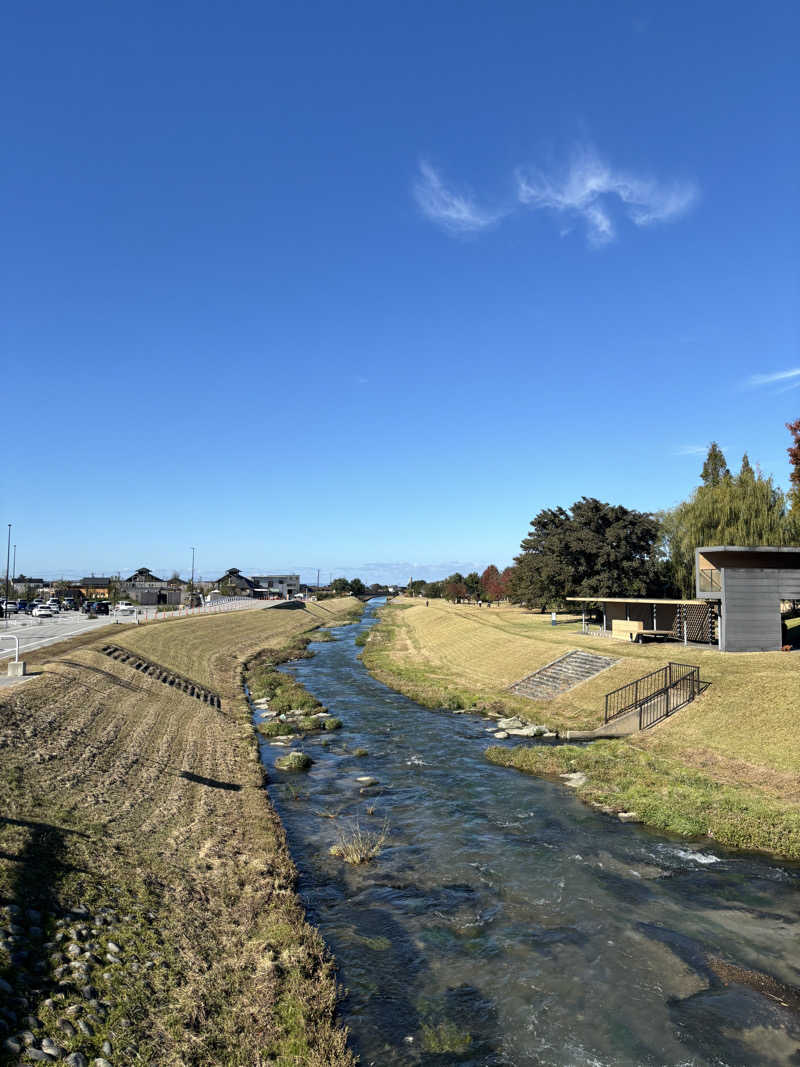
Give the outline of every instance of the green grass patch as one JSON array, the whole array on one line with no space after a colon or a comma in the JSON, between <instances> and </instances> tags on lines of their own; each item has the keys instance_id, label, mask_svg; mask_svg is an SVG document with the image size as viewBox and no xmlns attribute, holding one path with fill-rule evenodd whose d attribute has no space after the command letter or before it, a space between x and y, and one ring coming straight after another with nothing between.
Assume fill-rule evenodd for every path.
<instances>
[{"instance_id":1,"label":"green grass patch","mask_svg":"<svg viewBox=\"0 0 800 1067\"><path fill-rule=\"evenodd\" d=\"M675 759L669 759L621 740L595 742L587 746L517 747L491 746L486 752L488 761L536 775L549 776L578 771L586 773L587 781L577 792L583 799L613 812L634 811L649 828L687 837L707 837L726 847L766 852L793 860L800 860L800 809L795 805L774 799L755 789L724 785Z\"/></svg>"},{"instance_id":2,"label":"green grass patch","mask_svg":"<svg viewBox=\"0 0 800 1067\"><path fill-rule=\"evenodd\" d=\"M472 1043L471 1035L467 1032L462 1030L451 1021L446 1020L433 1025L425 1023L422 1027L422 1044L425 1051L434 1054L462 1054L468 1051Z\"/></svg>"}]
</instances>

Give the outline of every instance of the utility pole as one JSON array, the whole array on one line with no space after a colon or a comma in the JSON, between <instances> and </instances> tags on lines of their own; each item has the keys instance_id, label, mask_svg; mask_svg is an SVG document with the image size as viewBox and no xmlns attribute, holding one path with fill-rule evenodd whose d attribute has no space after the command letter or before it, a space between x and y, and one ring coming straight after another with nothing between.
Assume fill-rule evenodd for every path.
<instances>
[{"instance_id":1,"label":"utility pole","mask_svg":"<svg viewBox=\"0 0 800 1067\"><path fill-rule=\"evenodd\" d=\"M195 561L196 548L191 546L192 556L191 578L190 585L190 607L193 607L194 595L194 583Z\"/></svg>"},{"instance_id":2,"label":"utility pole","mask_svg":"<svg viewBox=\"0 0 800 1067\"><path fill-rule=\"evenodd\" d=\"M15 578L16 572L16 544L14 544L13 549L13 561L11 571L11 581L13 582Z\"/></svg>"},{"instance_id":3,"label":"utility pole","mask_svg":"<svg viewBox=\"0 0 800 1067\"><path fill-rule=\"evenodd\" d=\"M317 572L317 574L316 591L319 592L320 584L320 570L318 567Z\"/></svg>"},{"instance_id":4,"label":"utility pole","mask_svg":"<svg viewBox=\"0 0 800 1067\"><path fill-rule=\"evenodd\" d=\"M7 629L8 623L8 612L7 608L9 597L9 573L10 551L10 541L12 525L10 522L8 528L7 559L5 589L5 595L4 616L5 626Z\"/></svg>"}]
</instances>

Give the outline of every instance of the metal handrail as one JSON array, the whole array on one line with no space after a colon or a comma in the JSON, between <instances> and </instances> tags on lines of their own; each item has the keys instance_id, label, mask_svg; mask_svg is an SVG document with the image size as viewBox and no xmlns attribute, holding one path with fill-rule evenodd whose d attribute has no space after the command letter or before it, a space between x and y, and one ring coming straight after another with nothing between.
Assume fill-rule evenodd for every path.
<instances>
[{"instance_id":1,"label":"metal handrail","mask_svg":"<svg viewBox=\"0 0 800 1067\"><path fill-rule=\"evenodd\" d=\"M605 696L604 722L606 723L628 712L639 709L640 729L642 728L643 710L647 705L655 702L664 704L663 713L656 716L648 715L649 722L645 725L650 725L692 700L700 690L699 667L691 664L671 662L634 681L611 692ZM683 683L687 684L690 694L687 700L676 706L672 706L671 692L677 690ZM659 699L666 694L664 700Z\"/></svg>"}]
</instances>

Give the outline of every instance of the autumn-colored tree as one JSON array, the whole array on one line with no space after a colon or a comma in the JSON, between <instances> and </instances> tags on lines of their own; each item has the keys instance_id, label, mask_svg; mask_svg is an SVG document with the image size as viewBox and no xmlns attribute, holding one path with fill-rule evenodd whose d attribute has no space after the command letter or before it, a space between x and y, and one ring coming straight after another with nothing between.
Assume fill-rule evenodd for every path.
<instances>
[{"instance_id":1,"label":"autumn-colored tree","mask_svg":"<svg viewBox=\"0 0 800 1067\"><path fill-rule=\"evenodd\" d=\"M484 599L490 602L494 602L502 599L502 589L501 576L498 568L494 565L489 565L485 570L481 576L481 589Z\"/></svg>"},{"instance_id":2,"label":"autumn-colored tree","mask_svg":"<svg viewBox=\"0 0 800 1067\"><path fill-rule=\"evenodd\" d=\"M500 577L500 599L507 599L509 596L509 591L517 569L513 566L509 566L504 569Z\"/></svg>"}]
</instances>

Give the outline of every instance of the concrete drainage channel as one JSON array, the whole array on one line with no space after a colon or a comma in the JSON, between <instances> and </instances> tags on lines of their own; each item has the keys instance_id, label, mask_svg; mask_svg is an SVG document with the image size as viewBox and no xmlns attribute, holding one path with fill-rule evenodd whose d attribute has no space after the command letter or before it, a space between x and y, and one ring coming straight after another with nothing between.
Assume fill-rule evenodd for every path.
<instances>
[{"instance_id":1,"label":"concrete drainage channel","mask_svg":"<svg viewBox=\"0 0 800 1067\"><path fill-rule=\"evenodd\" d=\"M108 644L101 647L102 653L119 662L127 665L151 677L217 709L221 708L221 702L219 696L211 690L204 687L192 680L185 678L158 664L147 660L119 646Z\"/></svg>"}]
</instances>

